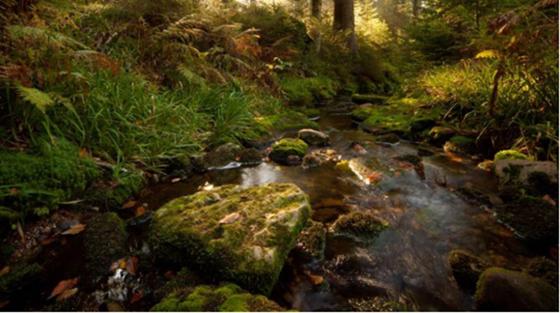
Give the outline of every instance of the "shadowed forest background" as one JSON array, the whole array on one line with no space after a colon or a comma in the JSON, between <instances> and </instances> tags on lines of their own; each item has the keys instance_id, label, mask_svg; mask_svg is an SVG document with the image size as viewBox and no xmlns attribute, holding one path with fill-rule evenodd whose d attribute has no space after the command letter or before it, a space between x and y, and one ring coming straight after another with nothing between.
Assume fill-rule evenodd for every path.
<instances>
[{"instance_id":1,"label":"shadowed forest background","mask_svg":"<svg viewBox=\"0 0 560 313\"><path fill-rule=\"evenodd\" d=\"M283 310L288 309L387 310L558 309L558 1L554 0L248 0L0 0L0 310ZM425 281L399 271L412 266L404 261L393 274L365 282L357 272L376 266L357 259L331 260L356 253L336 250L347 244L338 237L355 240L349 246L376 258L374 245L396 243L398 224L414 231L415 238L429 238L402 248L440 254L442 259L434 262L444 272ZM287 200L270 210L284 212L295 202L304 206L294 225L276 227L267 242L279 251L270 272L241 262L242 273L221 270L240 256L214 255L218 249L205 241L228 237L225 247L239 246L241 252L255 238L236 241L249 229L256 234L267 211L266 194ZM154 210L172 199L197 192L186 206L204 211L204 216L183 214L182 219L196 221L194 228L202 237L183 243L180 235L167 231L187 228ZM434 207L448 203L462 213L416 212L412 220L398 219L383 201L392 201L390 207ZM259 211L214 216L213 201L232 207L248 201ZM423 158L442 154L450 163L435 172ZM227 182L256 188L243 192L218 186ZM220 268L216 277L204 272L201 263ZM385 211L374 217L364 208L383 207ZM494 288L507 291L511 298L489 293ZM302 247L324 249L320 258ZM456 228L445 226L449 218L461 220ZM440 238L450 238L449 246L435 247ZM266 258L267 252L251 247L257 258ZM181 253L195 262L187 271ZM484 216L484 221L469 221L467 216ZM527 289L510 282L520 278ZM199 200L208 192L215 200ZM433 200L421 200L433 193Z\"/></svg>"}]
</instances>

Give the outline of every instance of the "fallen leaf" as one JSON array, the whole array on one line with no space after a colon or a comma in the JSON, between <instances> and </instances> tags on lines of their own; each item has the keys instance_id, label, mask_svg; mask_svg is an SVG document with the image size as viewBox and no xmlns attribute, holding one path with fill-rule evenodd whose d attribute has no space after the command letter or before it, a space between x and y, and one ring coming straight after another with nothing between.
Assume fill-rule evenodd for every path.
<instances>
[{"instance_id":1,"label":"fallen leaf","mask_svg":"<svg viewBox=\"0 0 560 313\"><path fill-rule=\"evenodd\" d=\"M138 257L134 256L133 256L129 258L128 259L126 263L126 271L131 274L136 276L138 264Z\"/></svg>"},{"instance_id":2,"label":"fallen leaf","mask_svg":"<svg viewBox=\"0 0 560 313\"><path fill-rule=\"evenodd\" d=\"M57 301L61 301L69 298L73 296L78 292L78 288L71 288L73 289L68 289L62 292L56 299Z\"/></svg>"},{"instance_id":3,"label":"fallen leaf","mask_svg":"<svg viewBox=\"0 0 560 313\"><path fill-rule=\"evenodd\" d=\"M122 208L125 209L129 209L135 206L136 206L137 202L133 200L130 200L128 201L122 205Z\"/></svg>"},{"instance_id":4,"label":"fallen leaf","mask_svg":"<svg viewBox=\"0 0 560 313\"><path fill-rule=\"evenodd\" d=\"M122 306L117 302L110 302L106 304L107 306L107 310L110 312L123 312L124 310Z\"/></svg>"},{"instance_id":5,"label":"fallen leaf","mask_svg":"<svg viewBox=\"0 0 560 313\"><path fill-rule=\"evenodd\" d=\"M124 269L126 266L126 258L122 258L112 263L110 267L110 271L113 272L118 269Z\"/></svg>"},{"instance_id":6,"label":"fallen leaf","mask_svg":"<svg viewBox=\"0 0 560 313\"><path fill-rule=\"evenodd\" d=\"M51 294L48 299L50 299L63 293L67 290L74 288L77 284L79 280L78 276L76 278L65 280L60 281L51 293Z\"/></svg>"},{"instance_id":7,"label":"fallen leaf","mask_svg":"<svg viewBox=\"0 0 560 313\"><path fill-rule=\"evenodd\" d=\"M139 292L134 292L131 297L130 304L133 304L139 301L143 298L143 294L140 290Z\"/></svg>"},{"instance_id":8,"label":"fallen leaf","mask_svg":"<svg viewBox=\"0 0 560 313\"><path fill-rule=\"evenodd\" d=\"M382 180L383 174L375 171L368 175L367 179L368 179L370 183L376 183Z\"/></svg>"},{"instance_id":9,"label":"fallen leaf","mask_svg":"<svg viewBox=\"0 0 560 313\"><path fill-rule=\"evenodd\" d=\"M324 278L323 276L311 274L311 273L306 271L305 273L307 276L310 282L314 285L319 285L323 283L324 282Z\"/></svg>"},{"instance_id":10,"label":"fallen leaf","mask_svg":"<svg viewBox=\"0 0 560 313\"><path fill-rule=\"evenodd\" d=\"M63 234L61 235L74 235L80 233L85 230L86 225L84 224L75 224L65 231L61 233Z\"/></svg>"},{"instance_id":11,"label":"fallen leaf","mask_svg":"<svg viewBox=\"0 0 560 313\"><path fill-rule=\"evenodd\" d=\"M0 270L0 277L10 272L10 267L8 266L4 266L6 267L2 268L2 270Z\"/></svg>"},{"instance_id":12,"label":"fallen leaf","mask_svg":"<svg viewBox=\"0 0 560 313\"><path fill-rule=\"evenodd\" d=\"M80 148L79 152L79 156L83 158L84 157L88 156L89 154L88 150L85 148Z\"/></svg>"},{"instance_id":13,"label":"fallen leaf","mask_svg":"<svg viewBox=\"0 0 560 313\"><path fill-rule=\"evenodd\" d=\"M547 194L543 196L542 199L547 202L554 206L556 206L556 202L550 197L551 196Z\"/></svg>"},{"instance_id":14,"label":"fallen leaf","mask_svg":"<svg viewBox=\"0 0 560 313\"><path fill-rule=\"evenodd\" d=\"M141 206L137 208L136 208L135 212L135 216L137 217L145 214L146 213L146 209L142 206Z\"/></svg>"}]
</instances>

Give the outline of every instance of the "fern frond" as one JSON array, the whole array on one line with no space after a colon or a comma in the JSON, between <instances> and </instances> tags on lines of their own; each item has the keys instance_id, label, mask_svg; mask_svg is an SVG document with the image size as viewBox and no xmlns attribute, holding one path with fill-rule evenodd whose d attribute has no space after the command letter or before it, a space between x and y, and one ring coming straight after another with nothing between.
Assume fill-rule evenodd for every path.
<instances>
[{"instance_id":1,"label":"fern frond","mask_svg":"<svg viewBox=\"0 0 560 313\"><path fill-rule=\"evenodd\" d=\"M43 42L47 44L52 44L60 47L75 48L85 49L89 49L86 45L72 38L58 32L36 27L17 25L12 25L7 27L8 32L11 38L15 40L28 38L39 42Z\"/></svg>"}]
</instances>

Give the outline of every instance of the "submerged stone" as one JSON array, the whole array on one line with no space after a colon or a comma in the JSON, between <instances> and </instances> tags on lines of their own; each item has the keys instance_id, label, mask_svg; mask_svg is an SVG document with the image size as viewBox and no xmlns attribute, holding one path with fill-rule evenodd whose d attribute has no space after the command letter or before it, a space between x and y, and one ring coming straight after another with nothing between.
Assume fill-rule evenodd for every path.
<instances>
[{"instance_id":1,"label":"submerged stone","mask_svg":"<svg viewBox=\"0 0 560 313\"><path fill-rule=\"evenodd\" d=\"M475 296L476 306L478 310L489 311L558 311L558 292L555 288L544 281L521 272L508 270L501 268L494 267L485 270L479 279Z\"/></svg>"},{"instance_id":2,"label":"submerged stone","mask_svg":"<svg viewBox=\"0 0 560 313\"><path fill-rule=\"evenodd\" d=\"M319 146L325 146L329 144L329 136L326 134L322 132L316 130L310 129L302 129L298 131L298 138L310 145Z\"/></svg>"},{"instance_id":3,"label":"submerged stone","mask_svg":"<svg viewBox=\"0 0 560 313\"><path fill-rule=\"evenodd\" d=\"M338 218L332 227L334 235L339 236L344 236L352 238L359 241L368 241L375 240L381 232L388 228L388 223L381 220L372 214L361 212L352 212Z\"/></svg>"},{"instance_id":4,"label":"submerged stone","mask_svg":"<svg viewBox=\"0 0 560 313\"><path fill-rule=\"evenodd\" d=\"M190 265L211 277L221 280L230 280L251 291L268 294L276 282L288 254L295 245L297 236L303 228L310 214L310 207L307 195L295 184L274 183L246 189L236 185L227 185L172 200L155 212L150 237L158 259L175 264Z\"/></svg>"},{"instance_id":5,"label":"submerged stone","mask_svg":"<svg viewBox=\"0 0 560 313\"><path fill-rule=\"evenodd\" d=\"M168 295L160 302L151 309L151 311L165 311L180 312L184 311L191 312L202 312L206 311L221 312L251 312L274 311L284 311L284 309L274 302L261 295L255 295L251 294L234 284L226 284L218 287L207 285L202 285L195 288L186 288L177 290Z\"/></svg>"},{"instance_id":6,"label":"submerged stone","mask_svg":"<svg viewBox=\"0 0 560 313\"><path fill-rule=\"evenodd\" d=\"M308 145L304 141L300 139L289 138L285 138L276 142L272 145L272 149L269 155L270 159L278 163L286 165L293 165L292 157L297 157L300 161L305 155L308 149Z\"/></svg>"},{"instance_id":7,"label":"submerged stone","mask_svg":"<svg viewBox=\"0 0 560 313\"><path fill-rule=\"evenodd\" d=\"M535 277L543 279L553 286L558 285L558 264L550 259L543 257L538 257L531 260L528 265L527 273Z\"/></svg>"},{"instance_id":8,"label":"submerged stone","mask_svg":"<svg viewBox=\"0 0 560 313\"><path fill-rule=\"evenodd\" d=\"M476 289L476 284L481 274L489 265L481 259L465 251L459 250L454 250L449 253L448 260L454 277L460 287L472 292Z\"/></svg>"},{"instance_id":9,"label":"submerged stone","mask_svg":"<svg viewBox=\"0 0 560 313\"><path fill-rule=\"evenodd\" d=\"M428 137L429 135L429 141L433 144L437 145L441 145L443 144L452 137L456 134L456 132L453 128L437 126L432 128L429 132Z\"/></svg>"}]
</instances>

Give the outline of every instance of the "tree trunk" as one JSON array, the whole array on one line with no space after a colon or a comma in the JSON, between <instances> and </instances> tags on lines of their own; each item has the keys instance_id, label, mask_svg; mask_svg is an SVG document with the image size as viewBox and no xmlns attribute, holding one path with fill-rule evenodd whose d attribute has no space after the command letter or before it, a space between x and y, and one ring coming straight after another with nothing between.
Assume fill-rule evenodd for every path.
<instances>
[{"instance_id":1,"label":"tree trunk","mask_svg":"<svg viewBox=\"0 0 560 313\"><path fill-rule=\"evenodd\" d=\"M355 35L354 30L354 0L334 0L334 19L333 26L335 30L349 32L348 44L351 50L355 53L357 50L357 44Z\"/></svg>"},{"instance_id":2,"label":"tree trunk","mask_svg":"<svg viewBox=\"0 0 560 313\"><path fill-rule=\"evenodd\" d=\"M311 15L318 20L322 19L321 18L321 12L322 4L322 0L311 0Z\"/></svg>"},{"instance_id":3,"label":"tree trunk","mask_svg":"<svg viewBox=\"0 0 560 313\"><path fill-rule=\"evenodd\" d=\"M421 0L412 0L412 6L413 22L416 22L418 18L418 16L420 5Z\"/></svg>"}]
</instances>

